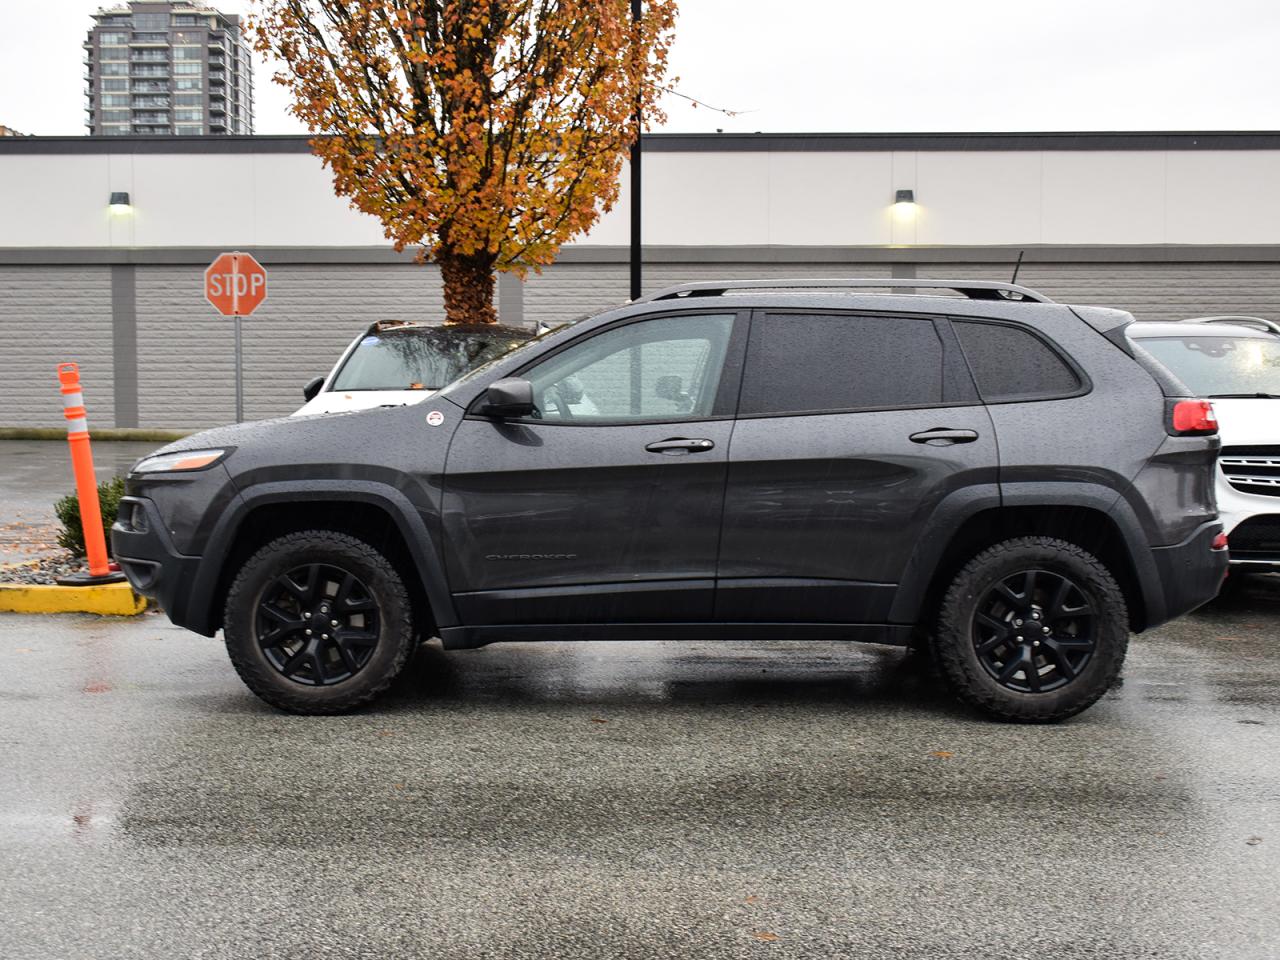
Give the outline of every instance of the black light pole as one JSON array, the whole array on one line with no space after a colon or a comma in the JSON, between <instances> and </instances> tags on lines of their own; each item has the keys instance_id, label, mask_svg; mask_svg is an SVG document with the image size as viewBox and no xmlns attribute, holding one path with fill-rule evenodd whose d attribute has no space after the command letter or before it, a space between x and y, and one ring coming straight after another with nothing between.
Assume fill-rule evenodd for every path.
<instances>
[{"instance_id":1,"label":"black light pole","mask_svg":"<svg viewBox=\"0 0 1280 960\"><path fill-rule=\"evenodd\" d=\"M641 297L642 276L641 215L642 185L641 167L642 161L641 128L641 94L637 89L635 115L636 137L631 148L630 161L631 212L630 235L630 296L633 300ZM641 0L631 0L633 23L638 24L641 18Z\"/></svg>"}]
</instances>

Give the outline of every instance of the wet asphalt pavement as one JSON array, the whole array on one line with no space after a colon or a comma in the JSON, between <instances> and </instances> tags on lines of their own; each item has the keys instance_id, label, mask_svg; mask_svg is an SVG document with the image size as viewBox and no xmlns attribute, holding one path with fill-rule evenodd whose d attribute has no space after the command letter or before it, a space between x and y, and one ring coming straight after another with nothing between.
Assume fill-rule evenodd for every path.
<instances>
[{"instance_id":1,"label":"wet asphalt pavement","mask_svg":"<svg viewBox=\"0 0 1280 960\"><path fill-rule=\"evenodd\" d=\"M1122 685L1077 720L1053 727L1002 726L958 710L896 650L820 643L519 644L446 654L427 646L388 702L351 718L296 718L272 712L240 686L218 642L180 631L155 614L133 621L0 615L0 956L19 958L237 957L584 957L1259 958L1280 956L1280 579L1256 578L1232 598L1135 641Z\"/></svg>"},{"instance_id":2,"label":"wet asphalt pavement","mask_svg":"<svg viewBox=\"0 0 1280 960\"><path fill-rule=\"evenodd\" d=\"M53 552L57 529L53 508L55 501L74 491L75 483L68 446L65 441L4 441L0 444L0 564L25 561ZM96 477L99 483L125 474L134 461L163 445L153 441L96 441L92 447Z\"/></svg>"}]
</instances>

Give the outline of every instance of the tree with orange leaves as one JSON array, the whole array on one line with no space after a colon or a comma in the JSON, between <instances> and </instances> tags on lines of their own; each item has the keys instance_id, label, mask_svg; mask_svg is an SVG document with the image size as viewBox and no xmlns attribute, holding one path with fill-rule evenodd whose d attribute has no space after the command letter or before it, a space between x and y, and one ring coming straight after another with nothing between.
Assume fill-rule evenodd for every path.
<instances>
[{"instance_id":1,"label":"tree with orange leaves","mask_svg":"<svg viewBox=\"0 0 1280 960\"><path fill-rule=\"evenodd\" d=\"M676 0L648 0L642 20L632 22L629 0L263 0L250 25L257 51L276 55L288 68L272 78L293 93L291 111L313 132L312 148L332 172L336 191L359 209L378 218L397 250L420 244L419 259L438 263L443 280L446 323L494 322L494 269L524 273L552 262L564 242L589 228L617 200L622 162L638 133L636 113L661 121L657 107L676 15Z\"/></svg>"}]
</instances>

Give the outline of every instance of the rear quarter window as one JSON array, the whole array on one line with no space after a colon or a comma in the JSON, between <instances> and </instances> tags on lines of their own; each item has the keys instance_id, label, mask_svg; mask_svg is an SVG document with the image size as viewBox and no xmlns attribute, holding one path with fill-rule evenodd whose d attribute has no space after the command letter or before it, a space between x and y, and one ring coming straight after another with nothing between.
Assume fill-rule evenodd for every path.
<instances>
[{"instance_id":1,"label":"rear quarter window","mask_svg":"<svg viewBox=\"0 0 1280 960\"><path fill-rule=\"evenodd\" d=\"M1084 387L1081 378L1057 351L1035 333L1017 326L988 322L955 320L953 325L983 400L988 403L1023 400L1052 399L1076 395Z\"/></svg>"}]
</instances>

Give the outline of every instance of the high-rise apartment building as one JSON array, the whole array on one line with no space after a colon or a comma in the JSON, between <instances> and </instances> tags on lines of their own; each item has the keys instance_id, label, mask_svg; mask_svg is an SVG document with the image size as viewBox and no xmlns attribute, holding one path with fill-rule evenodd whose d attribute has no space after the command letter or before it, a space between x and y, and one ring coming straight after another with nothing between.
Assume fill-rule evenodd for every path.
<instances>
[{"instance_id":1,"label":"high-rise apartment building","mask_svg":"<svg viewBox=\"0 0 1280 960\"><path fill-rule=\"evenodd\" d=\"M157 2L136 1L98 10L86 41L87 123L91 135L172 135L249 134L253 133L253 96L252 65L249 46L241 34L240 16L224 14L196 0Z\"/></svg>"}]
</instances>

